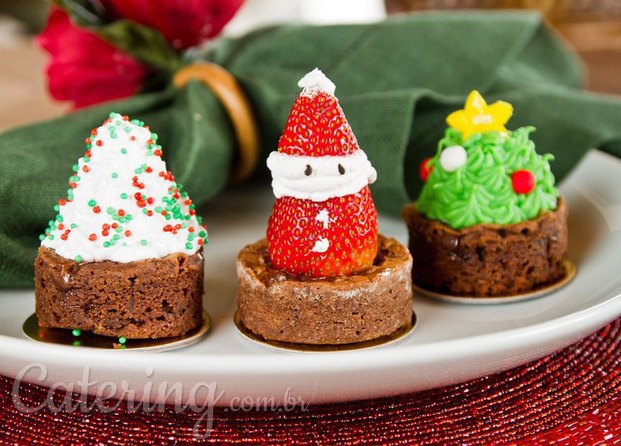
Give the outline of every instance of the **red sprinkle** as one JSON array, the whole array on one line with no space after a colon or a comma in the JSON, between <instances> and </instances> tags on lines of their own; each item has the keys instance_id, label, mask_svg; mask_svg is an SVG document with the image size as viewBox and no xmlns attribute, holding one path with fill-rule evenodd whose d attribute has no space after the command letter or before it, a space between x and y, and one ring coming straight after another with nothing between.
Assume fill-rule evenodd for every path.
<instances>
[{"instance_id":1,"label":"red sprinkle","mask_svg":"<svg viewBox=\"0 0 621 446\"><path fill-rule=\"evenodd\" d=\"M203 239L198 239L198 243L199 245L203 245Z\"/></svg>"},{"instance_id":2,"label":"red sprinkle","mask_svg":"<svg viewBox=\"0 0 621 446\"><path fill-rule=\"evenodd\" d=\"M103 230L102 233L103 236L106 237L109 235L109 231L107 230Z\"/></svg>"},{"instance_id":3,"label":"red sprinkle","mask_svg":"<svg viewBox=\"0 0 621 446\"><path fill-rule=\"evenodd\" d=\"M104 230L108 230L110 229L110 225L106 223L105 222L102 226L103 231Z\"/></svg>"},{"instance_id":4,"label":"red sprinkle","mask_svg":"<svg viewBox=\"0 0 621 446\"><path fill-rule=\"evenodd\" d=\"M139 192L137 192L134 194L134 198L137 200L142 200L142 194Z\"/></svg>"},{"instance_id":5,"label":"red sprinkle","mask_svg":"<svg viewBox=\"0 0 621 446\"><path fill-rule=\"evenodd\" d=\"M91 140L90 137L86 137L88 138L85 138L85 144L91 144Z\"/></svg>"},{"instance_id":6,"label":"red sprinkle","mask_svg":"<svg viewBox=\"0 0 621 446\"><path fill-rule=\"evenodd\" d=\"M97 235L95 233L91 233L93 234L90 234L89 239L91 241L95 241L97 239Z\"/></svg>"},{"instance_id":7,"label":"red sprinkle","mask_svg":"<svg viewBox=\"0 0 621 446\"><path fill-rule=\"evenodd\" d=\"M147 167L145 170L145 172L150 173L154 170L150 167Z\"/></svg>"},{"instance_id":8,"label":"red sprinkle","mask_svg":"<svg viewBox=\"0 0 621 446\"><path fill-rule=\"evenodd\" d=\"M152 210L148 210L147 212L147 216L151 216L153 215L153 211Z\"/></svg>"},{"instance_id":9,"label":"red sprinkle","mask_svg":"<svg viewBox=\"0 0 621 446\"><path fill-rule=\"evenodd\" d=\"M64 206L66 203L65 199L61 198L58 201L58 203L60 206Z\"/></svg>"},{"instance_id":10,"label":"red sprinkle","mask_svg":"<svg viewBox=\"0 0 621 446\"><path fill-rule=\"evenodd\" d=\"M125 215L125 211L123 209L119 209L117 213L118 213L119 216L123 216Z\"/></svg>"},{"instance_id":11,"label":"red sprinkle","mask_svg":"<svg viewBox=\"0 0 621 446\"><path fill-rule=\"evenodd\" d=\"M161 157L162 155L162 151L158 149L154 151L154 154L157 156Z\"/></svg>"},{"instance_id":12,"label":"red sprinkle","mask_svg":"<svg viewBox=\"0 0 621 446\"><path fill-rule=\"evenodd\" d=\"M166 210L162 210L161 213L161 215L165 216L167 215L167 211Z\"/></svg>"},{"instance_id":13,"label":"red sprinkle","mask_svg":"<svg viewBox=\"0 0 621 446\"><path fill-rule=\"evenodd\" d=\"M140 201L137 201L137 206L140 208L142 208L146 206L146 202L142 200L138 200Z\"/></svg>"},{"instance_id":14,"label":"red sprinkle","mask_svg":"<svg viewBox=\"0 0 621 446\"><path fill-rule=\"evenodd\" d=\"M148 197L147 199L147 203L151 205L152 204L154 203L154 199L152 197Z\"/></svg>"},{"instance_id":15,"label":"red sprinkle","mask_svg":"<svg viewBox=\"0 0 621 446\"><path fill-rule=\"evenodd\" d=\"M126 230L124 233L126 237L128 237L132 235L132 234L130 230Z\"/></svg>"},{"instance_id":16,"label":"red sprinkle","mask_svg":"<svg viewBox=\"0 0 621 446\"><path fill-rule=\"evenodd\" d=\"M82 168L83 171L85 172L89 172L90 170L88 166L87 165L83 165Z\"/></svg>"},{"instance_id":17,"label":"red sprinkle","mask_svg":"<svg viewBox=\"0 0 621 446\"><path fill-rule=\"evenodd\" d=\"M195 215L195 211L193 210L189 210L189 215L193 215L191 216Z\"/></svg>"},{"instance_id":18,"label":"red sprinkle","mask_svg":"<svg viewBox=\"0 0 621 446\"><path fill-rule=\"evenodd\" d=\"M90 150L88 150L84 153L84 157L85 156L90 158L92 155Z\"/></svg>"},{"instance_id":19,"label":"red sprinkle","mask_svg":"<svg viewBox=\"0 0 621 446\"><path fill-rule=\"evenodd\" d=\"M103 141L101 140L97 140L96 143L97 146L101 146L103 145Z\"/></svg>"},{"instance_id":20,"label":"red sprinkle","mask_svg":"<svg viewBox=\"0 0 621 446\"><path fill-rule=\"evenodd\" d=\"M97 134L97 129L95 128L91 130L91 134L92 136L96 136Z\"/></svg>"},{"instance_id":21,"label":"red sprinkle","mask_svg":"<svg viewBox=\"0 0 621 446\"><path fill-rule=\"evenodd\" d=\"M192 233L195 231L194 227L189 227L188 230L191 234Z\"/></svg>"},{"instance_id":22,"label":"red sprinkle","mask_svg":"<svg viewBox=\"0 0 621 446\"><path fill-rule=\"evenodd\" d=\"M63 230L64 229L64 225L63 223L59 223L57 227L59 230Z\"/></svg>"},{"instance_id":23,"label":"red sprinkle","mask_svg":"<svg viewBox=\"0 0 621 446\"><path fill-rule=\"evenodd\" d=\"M78 185L74 182L69 182L69 184L70 188L75 189L77 186Z\"/></svg>"},{"instance_id":24,"label":"red sprinkle","mask_svg":"<svg viewBox=\"0 0 621 446\"><path fill-rule=\"evenodd\" d=\"M130 137L130 141L135 141L136 139L137 138L133 135L131 136Z\"/></svg>"},{"instance_id":25,"label":"red sprinkle","mask_svg":"<svg viewBox=\"0 0 621 446\"><path fill-rule=\"evenodd\" d=\"M94 206L92 210L93 210L93 212L97 214L101 212L101 210L99 206L97 205L98 206Z\"/></svg>"},{"instance_id":26,"label":"red sprinkle","mask_svg":"<svg viewBox=\"0 0 621 446\"><path fill-rule=\"evenodd\" d=\"M112 223L111 227L114 229L115 229L119 226L118 225L115 221L115 223Z\"/></svg>"}]
</instances>

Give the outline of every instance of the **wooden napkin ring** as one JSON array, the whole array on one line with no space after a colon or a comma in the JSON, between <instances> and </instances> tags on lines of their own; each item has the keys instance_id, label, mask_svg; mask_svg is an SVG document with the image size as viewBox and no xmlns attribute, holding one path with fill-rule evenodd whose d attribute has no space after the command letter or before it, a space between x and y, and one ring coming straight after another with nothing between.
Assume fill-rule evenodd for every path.
<instances>
[{"instance_id":1,"label":"wooden napkin ring","mask_svg":"<svg viewBox=\"0 0 621 446\"><path fill-rule=\"evenodd\" d=\"M177 87L182 87L192 80L198 80L212 91L226 111L232 124L238 145L238 150L236 154L231 179L232 183L238 183L249 177L256 167L259 157L259 138L257 126L254 118L251 105L243 90L233 75L222 67L213 63L203 62L186 66L177 72L173 79L173 84Z\"/></svg>"}]
</instances>

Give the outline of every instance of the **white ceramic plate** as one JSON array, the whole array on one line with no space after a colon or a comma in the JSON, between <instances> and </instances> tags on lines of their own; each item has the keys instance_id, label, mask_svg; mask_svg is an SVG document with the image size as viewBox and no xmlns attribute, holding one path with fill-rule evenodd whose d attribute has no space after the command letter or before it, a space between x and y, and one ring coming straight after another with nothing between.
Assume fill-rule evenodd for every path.
<instances>
[{"instance_id":1,"label":"white ceramic plate","mask_svg":"<svg viewBox=\"0 0 621 446\"><path fill-rule=\"evenodd\" d=\"M1 291L0 299L0 373L47 385L78 382L88 370L91 394L106 385L105 393L120 396L128 389L153 401L174 398L162 391L176 386L176 392L185 399L195 393L196 403L203 404L211 396L212 403L227 405L247 396L247 401L260 401L261 397L273 398L277 403L296 400L308 403L324 403L376 397L421 390L460 382L516 366L551 353L576 341L621 315L621 161L594 150L585 158L561 188L570 205L571 257L577 265L578 274L568 286L541 299L502 305L476 306L443 303L415 296L415 309L418 319L416 330L400 342L368 350L316 353L287 352L266 348L249 341L237 332L233 322L236 294L235 257L241 246L262 237L273 199L268 188L247 187L228 192L210 204L206 217L211 239L206 252L206 307L213 318L213 331L201 342L181 350L163 353L113 351L40 344L21 338L21 324L33 311L33 291ZM398 219L383 217L380 222L381 231L406 242L406 228Z\"/></svg>"}]
</instances>

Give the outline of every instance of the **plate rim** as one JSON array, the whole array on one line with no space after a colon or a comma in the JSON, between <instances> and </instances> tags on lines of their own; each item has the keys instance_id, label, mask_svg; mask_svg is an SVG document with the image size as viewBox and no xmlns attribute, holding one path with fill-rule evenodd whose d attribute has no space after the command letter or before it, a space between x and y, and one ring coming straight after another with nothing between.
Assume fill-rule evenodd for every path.
<instances>
[{"instance_id":1,"label":"plate rim","mask_svg":"<svg viewBox=\"0 0 621 446\"><path fill-rule=\"evenodd\" d=\"M542 336L553 334L558 327L590 319L594 326L602 327L621 315L621 291L611 298L575 312L534 325L457 339L437 341L419 345L401 345L397 348L373 349L373 355L369 355L369 350L358 350L344 351L335 356L332 352L314 352L310 354L302 352L275 352L270 355L270 361L256 361L257 355L194 355L180 351L175 354L175 361L170 361L169 355L140 351L122 353L126 367L144 367L146 359L150 359L149 365L157 368L161 371L173 370L181 376L198 371L208 371L215 374L247 374L246 366L249 360L253 362L253 374L266 373L275 375L299 371L301 367L314 373L386 367L433 362L446 358L455 358L455 352L470 356L484 349L486 353L497 351L505 346L505 339L510 338L521 346L538 343L544 340ZM45 356L52 355L59 361L63 359L94 359L98 361L114 357L119 353L88 347L81 347L77 356L75 348L68 346L41 344L22 338L0 335L0 348L6 343L16 343L19 347L17 356L32 357L29 351L43 349ZM177 364L184 361L183 369L178 369ZM317 361L324 356L330 361ZM607 312L608 306L616 310ZM467 349L459 348L466 345Z\"/></svg>"}]
</instances>

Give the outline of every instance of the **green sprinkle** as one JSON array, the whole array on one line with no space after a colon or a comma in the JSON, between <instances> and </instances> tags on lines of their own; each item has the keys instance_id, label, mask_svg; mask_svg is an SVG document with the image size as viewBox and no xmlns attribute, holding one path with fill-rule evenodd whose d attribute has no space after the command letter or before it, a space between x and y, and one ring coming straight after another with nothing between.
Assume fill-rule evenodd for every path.
<instances>
[{"instance_id":1,"label":"green sprinkle","mask_svg":"<svg viewBox=\"0 0 621 446\"><path fill-rule=\"evenodd\" d=\"M127 340L126 339L125 337L119 337L118 340L119 343L123 345L124 344L125 344Z\"/></svg>"},{"instance_id":2,"label":"green sprinkle","mask_svg":"<svg viewBox=\"0 0 621 446\"><path fill-rule=\"evenodd\" d=\"M121 154L127 154L127 150L126 148L122 148L121 150Z\"/></svg>"},{"instance_id":3,"label":"green sprinkle","mask_svg":"<svg viewBox=\"0 0 621 446\"><path fill-rule=\"evenodd\" d=\"M114 179L118 178L118 173L116 172L112 172L111 177Z\"/></svg>"},{"instance_id":4,"label":"green sprinkle","mask_svg":"<svg viewBox=\"0 0 621 446\"><path fill-rule=\"evenodd\" d=\"M110 247L110 243L107 241L106 241L103 243L103 247L106 248Z\"/></svg>"},{"instance_id":5,"label":"green sprinkle","mask_svg":"<svg viewBox=\"0 0 621 446\"><path fill-rule=\"evenodd\" d=\"M128 214L125 216L125 220L127 221L131 221L133 217L132 218L132 214Z\"/></svg>"},{"instance_id":6,"label":"green sprinkle","mask_svg":"<svg viewBox=\"0 0 621 446\"><path fill-rule=\"evenodd\" d=\"M116 118L118 115L118 113L114 112L110 112L108 117L112 119L112 118Z\"/></svg>"},{"instance_id":7,"label":"green sprinkle","mask_svg":"<svg viewBox=\"0 0 621 446\"><path fill-rule=\"evenodd\" d=\"M124 192L120 194L121 199L127 199L128 197L127 193L124 193Z\"/></svg>"},{"instance_id":8,"label":"green sprinkle","mask_svg":"<svg viewBox=\"0 0 621 446\"><path fill-rule=\"evenodd\" d=\"M207 235L205 231L200 231L199 234L200 237L203 238Z\"/></svg>"},{"instance_id":9,"label":"green sprinkle","mask_svg":"<svg viewBox=\"0 0 621 446\"><path fill-rule=\"evenodd\" d=\"M90 207L94 207L97 203L96 204L96 200L92 199L90 200L89 200L88 204Z\"/></svg>"},{"instance_id":10,"label":"green sprinkle","mask_svg":"<svg viewBox=\"0 0 621 446\"><path fill-rule=\"evenodd\" d=\"M90 157L86 156L85 155L82 159L87 163L90 162Z\"/></svg>"},{"instance_id":11,"label":"green sprinkle","mask_svg":"<svg viewBox=\"0 0 621 446\"><path fill-rule=\"evenodd\" d=\"M107 214L111 215L115 213L114 209L112 207L108 207L107 210Z\"/></svg>"},{"instance_id":12,"label":"green sprinkle","mask_svg":"<svg viewBox=\"0 0 621 446\"><path fill-rule=\"evenodd\" d=\"M58 204L55 204L53 209L57 212L59 211L60 207Z\"/></svg>"},{"instance_id":13,"label":"green sprinkle","mask_svg":"<svg viewBox=\"0 0 621 446\"><path fill-rule=\"evenodd\" d=\"M61 222L65 221L64 220L64 219L60 214L56 216L56 221Z\"/></svg>"},{"instance_id":14,"label":"green sprinkle","mask_svg":"<svg viewBox=\"0 0 621 446\"><path fill-rule=\"evenodd\" d=\"M191 250L193 246L192 243L189 242L185 244L186 248L186 249Z\"/></svg>"},{"instance_id":15,"label":"green sprinkle","mask_svg":"<svg viewBox=\"0 0 621 446\"><path fill-rule=\"evenodd\" d=\"M82 262L83 258L82 260L82 256L78 255L76 256L75 257L74 261L78 263Z\"/></svg>"},{"instance_id":16,"label":"green sprinkle","mask_svg":"<svg viewBox=\"0 0 621 446\"><path fill-rule=\"evenodd\" d=\"M39 240L42 241L44 240L46 236L44 234L40 234L42 235L39 235Z\"/></svg>"},{"instance_id":17,"label":"green sprinkle","mask_svg":"<svg viewBox=\"0 0 621 446\"><path fill-rule=\"evenodd\" d=\"M157 206L155 209L155 210L157 213L161 213L163 209L162 208L161 206Z\"/></svg>"},{"instance_id":18,"label":"green sprinkle","mask_svg":"<svg viewBox=\"0 0 621 446\"><path fill-rule=\"evenodd\" d=\"M79 166L78 164L74 164L72 167L72 169L75 173L76 172L79 170Z\"/></svg>"},{"instance_id":19,"label":"green sprinkle","mask_svg":"<svg viewBox=\"0 0 621 446\"><path fill-rule=\"evenodd\" d=\"M140 239L140 243L142 246L146 246L148 244L147 240L143 239L141 241Z\"/></svg>"},{"instance_id":20,"label":"green sprinkle","mask_svg":"<svg viewBox=\"0 0 621 446\"><path fill-rule=\"evenodd\" d=\"M72 335L76 337L79 337L81 334L81 330L79 329L73 329L72 331Z\"/></svg>"},{"instance_id":21,"label":"green sprinkle","mask_svg":"<svg viewBox=\"0 0 621 446\"><path fill-rule=\"evenodd\" d=\"M48 236L50 240L54 240L54 235L53 234L49 234L49 236Z\"/></svg>"},{"instance_id":22,"label":"green sprinkle","mask_svg":"<svg viewBox=\"0 0 621 446\"><path fill-rule=\"evenodd\" d=\"M153 139L153 141L157 141L158 139L158 134L156 133L151 133L151 139Z\"/></svg>"},{"instance_id":23,"label":"green sprinkle","mask_svg":"<svg viewBox=\"0 0 621 446\"><path fill-rule=\"evenodd\" d=\"M121 237L117 234L114 234L113 236L113 240L119 240L120 238Z\"/></svg>"},{"instance_id":24,"label":"green sprinkle","mask_svg":"<svg viewBox=\"0 0 621 446\"><path fill-rule=\"evenodd\" d=\"M73 223L69 226L73 229L77 228L77 224Z\"/></svg>"}]
</instances>

